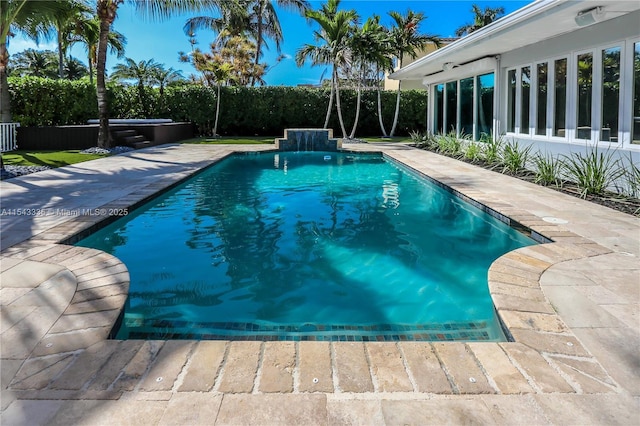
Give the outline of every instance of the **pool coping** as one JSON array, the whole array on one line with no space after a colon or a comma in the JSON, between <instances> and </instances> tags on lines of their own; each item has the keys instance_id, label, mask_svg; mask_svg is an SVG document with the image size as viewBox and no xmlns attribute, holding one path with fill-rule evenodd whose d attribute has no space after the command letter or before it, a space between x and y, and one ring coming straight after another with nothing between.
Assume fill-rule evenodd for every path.
<instances>
[{"instance_id":1,"label":"pool coping","mask_svg":"<svg viewBox=\"0 0 640 426\"><path fill-rule=\"evenodd\" d=\"M619 394L625 392L580 341L557 313L540 286L540 278L549 268L562 263L616 252L558 224L550 223L533 213L475 193L466 192L453 177L431 172L411 164L425 155L405 148L380 146L380 152L414 170L433 179L506 218L512 219L553 242L519 249L505 254L492 264L488 273L490 291L499 316L516 342L492 343L430 342L351 343L327 342L332 373L332 386L322 388L298 384L291 385L288 392L299 393L311 392L338 393L402 392L447 394L606 393ZM63 266L75 276L77 287L67 307L37 343L7 359L21 360L21 364L8 387L23 399L57 396L72 399L92 397L118 399L128 391L107 389L102 392L88 392L87 383L59 386L75 365L81 362L92 347L103 346L125 302L129 279L125 265L114 257L97 250L66 246L58 241L71 241L82 232L96 227L102 217L86 215L56 225L0 252L2 258ZM236 151L228 146L223 152L163 181L150 183L98 208L116 211L141 203ZM224 388L224 374L235 359L232 355L242 352L242 342L223 342L216 375L208 390L223 393L261 393L259 375L264 375L266 369L262 364L255 367L252 386ZM263 363L272 349L277 356L294 353L300 376L303 362L301 353L311 350L310 342L282 342L265 343L247 342L246 346L260 352ZM417 359L436 362L447 382L424 384L418 379L422 374ZM403 374L399 371L385 371L383 364L398 356L403 359L402 368L409 378L400 385L392 380ZM148 379L162 359L162 351L158 348L148 360L138 381ZM205 345L187 341L181 366L187 366ZM369 376L368 380L357 380L345 388L349 374L341 361L361 367L359 373ZM165 391L180 390L177 376L190 377L190 371L180 368L171 385L158 386ZM354 152L371 151L371 145L352 145L345 147ZM270 151L270 147L259 147L259 151ZM145 391L138 386L129 390ZM286 386L277 392L287 392Z\"/></svg>"}]
</instances>

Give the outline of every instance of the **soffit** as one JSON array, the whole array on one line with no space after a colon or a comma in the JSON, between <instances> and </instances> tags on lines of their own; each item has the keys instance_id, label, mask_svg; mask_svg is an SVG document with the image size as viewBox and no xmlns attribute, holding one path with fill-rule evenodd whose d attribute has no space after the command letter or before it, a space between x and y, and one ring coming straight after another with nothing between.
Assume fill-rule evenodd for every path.
<instances>
[{"instance_id":1,"label":"soffit","mask_svg":"<svg viewBox=\"0 0 640 426\"><path fill-rule=\"evenodd\" d=\"M578 27L574 18L579 12L603 5L605 13L603 22L640 9L640 1L616 0L603 0L599 2L592 0L538 0L483 28L422 58L391 74L390 78L400 80L421 80L425 77L443 71L445 63L460 65L474 61L478 59L497 55L586 27Z\"/></svg>"}]
</instances>

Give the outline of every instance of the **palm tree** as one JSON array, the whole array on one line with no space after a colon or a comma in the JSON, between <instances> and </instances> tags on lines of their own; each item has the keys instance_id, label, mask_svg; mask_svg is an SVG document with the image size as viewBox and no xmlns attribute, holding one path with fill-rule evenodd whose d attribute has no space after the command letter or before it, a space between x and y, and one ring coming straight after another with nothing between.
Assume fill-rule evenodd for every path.
<instances>
[{"instance_id":1,"label":"palm tree","mask_svg":"<svg viewBox=\"0 0 640 426\"><path fill-rule=\"evenodd\" d=\"M456 36L460 37L473 32L493 22L506 12L503 7L493 8L487 7L483 10L477 5L473 3L471 12L474 14L474 22L470 24L466 24L462 26L455 31Z\"/></svg>"},{"instance_id":2,"label":"palm tree","mask_svg":"<svg viewBox=\"0 0 640 426\"><path fill-rule=\"evenodd\" d=\"M358 16L355 10L343 11L338 11L340 0L330 0L322 6L320 10L308 10L305 14L306 18L315 22L322 28L318 31L314 31L315 39L320 42L321 46L307 45L303 46L296 54L296 61L300 66L310 57L314 65L321 63L330 63L332 67L332 90L335 94L338 117L343 137L347 136L341 109L339 87L339 68L345 63L349 50L349 41L352 30L352 24L357 21ZM329 106L327 115L329 115L332 107L332 98L330 98Z\"/></svg>"},{"instance_id":3,"label":"palm tree","mask_svg":"<svg viewBox=\"0 0 640 426\"><path fill-rule=\"evenodd\" d=\"M184 80L184 78L180 72L172 68L165 69L163 65L159 65L153 72L153 83L158 84L160 97L162 97L164 93L164 89L168 84L179 81Z\"/></svg>"},{"instance_id":4,"label":"palm tree","mask_svg":"<svg viewBox=\"0 0 640 426\"><path fill-rule=\"evenodd\" d=\"M392 44L395 49L394 55L398 63L399 68L402 68L404 55L408 55L414 58L418 57L416 50L421 48L427 43L432 41L437 47L441 46L438 36L428 35L423 35L418 32L419 25L427 18L423 12L416 13L408 9L405 15L394 11L388 13L394 21L394 26L391 30L390 34ZM398 122L400 105L401 91L401 81L398 81L398 85L395 111L393 125L389 136L394 136Z\"/></svg>"},{"instance_id":5,"label":"palm tree","mask_svg":"<svg viewBox=\"0 0 640 426\"><path fill-rule=\"evenodd\" d=\"M220 107L221 93L221 89L222 85L232 79L232 65L228 63L216 64L211 70L211 74L216 82L217 91L216 110L213 132L214 137L218 136L217 134L217 130L219 118Z\"/></svg>"},{"instance_id":6,"label":"palm tree","mask_svg":"<svg viewBox=\"0 0 640 426\"><path fill-rule=\"evenodd\" d=\"M51 18L49 22L45 23L45 34L47 37L51 36L51 30L55 31L55 35L57 43L58 59L58 72L59 78L64 78L64 58L69 45L69 40L73 34L82 26L84 22L90 19L92 10L88 5L77 0L60 1L62 6Z\"/></svg>"},{"instance_id":7,"label":"palm tree","mask_svg":"<svg viewBox=\"0 0 640 426\"><path fill-rule=\"evenodd\" d=\"M70 56L65 60L63 68L64 74L68 80L76 80L82 78L88 74L88 70L86 65L76 58Z\"/></svg>"},{"instance_id":8,"label":"palm tree","mask_svg":"<svg viewBox=\"0 0 640 426\"><path fill-rule=\"evenodd\" d=\"M112 25L116 17L118 8L125 0L96 0L96 10L100 23L99 39L97 53L97 99L99 119L98 147L108 148L112 145L109 131L108 108L105 76L107 47ZM172 13L182 13L195 10L216 8L225 3L224 0L129 0L128 3L132 4L141 15L152 18L160 19L169 17Z\"/></svg>"},{"instance_id":9,"label":"palm tree","mask_svg":"<svg viewBox=\"0 0 640 426\"><path fill-rule=\"evenodd\" d=\"M253 59L253 68L257 70L263 67L260 63L263 48L265 44L265 37L273 39L279 53L283 37L281 26L272 0L231 0L219 6L220 17L201 16L190 18L183 28L192 41L196 31L200 29L212 30L217 33L216 48L222 48L229 43L229 39L241 37L255 41ZM303 12L308 9L308 2L304 0L275 0L280 7ZM261 80L261 75L252 75L249 84L253 86Z\"/></svg>"},{"instance_id":10,"label":"palm tree","mask_svg":"<svg viewBox=\"0 0 640 426\"><path fill-rule=\"evenodd\" d=\"M11 75L40 77L47 78L56 78L58 65L55 51L49 50L42 50L28 49L14 55L10 69Z\"/></svg>"},{"instance_id":11,"label":"palm tree","mask_svg":"<svg viewBox=\"0 0 640 426\"><path fill-rule=\"evenodd\" d=\"M8 89L7 74L7 67L9 60L9 54L7 48L7 43L10 36L17 32L22 32L37 41L39 36L44 33L44 27L43 23L50 22L51 17L63 7L62 2L52 1L22 0L0 0L0 122L11 122L12 118L10 108L10 94Z\"/></svg>"},{"instance_id":12,"label":"palm tree","mask_svg":"<svg viewBox=\"0 0 640 426\"><path fill-rule=\"evenodd\" d=\"M148 117L149 114L148 103L145 96L145 85L150 85L154 83L157 73L163 67L152 59L145 61L139 61L137 64L132 58L125 58L125 64L116 64L110 78L117 80L132 80L136 81L139 101L143 114Z\"/></svg>"},{"instance_id":13,"label":"palm tree","mask_svg":"<svg viewBox=\"0 0 640 426\"><path fill-rule=\"evenodd\" d=\"M75 44L80 43L84 45L86 50L89 70L89 76L90 82L93 86L94 71L97 64L97 50L99 41L100 25L99 17L94 16L87 20L76 22L76 26L75 30L67 42L69 47ZM118 58L124 57L125 52L126 38L121 32L111 30L108 35L108 39L107 43L111 53L116 54Z\"/></svg>"},{"instance_id":14,"label":"palm tree","mask_svg":"<svg viewBox=\"0 0 640 426\"><path fill-rule=\"evenodd\" d=\"M364 25L360 28L354 27L353 34L350 45L352 65L355 66L357 75L357 99L355 120L349 138L353 140L359 120L362 86L372 79L379 91L380 87L380 76L379 69L381 64L387 68L391 66L391 61L389 57L389 39L387 31L380 23L380 17L376 14L367 19ZM369 71L373 69L373 76Z\"/></svg>"},{"instance_id":15,"label":"palm tree","mask_svg":"<svg viewBox=\"0 0 640 426\"><path fill-rule=\"evenodd\" d=\"M255 19L256 24L255 29L256 50L255 57L255 65L257 66L262 55L262 49L265 35L274 40L278 52L280 52L280 45L283 40L282 30L280 24L274 5L273 1L269 0L248 0L249 6L254 13L249 17ZM275 0L278 5L282 8L297 11L304 14L310 6L307 0ZM256 80L252 77L251 86L255 85Z\"/></svg>"}]
</instances>

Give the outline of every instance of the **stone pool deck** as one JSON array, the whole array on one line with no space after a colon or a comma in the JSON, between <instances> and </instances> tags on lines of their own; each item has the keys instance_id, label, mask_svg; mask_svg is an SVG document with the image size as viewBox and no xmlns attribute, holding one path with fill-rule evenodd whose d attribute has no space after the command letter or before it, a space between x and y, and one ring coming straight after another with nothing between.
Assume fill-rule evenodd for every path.
<instances>
[{"instance_id":1,"label":"stone pool deck","mask_svg":"<svg viewBox=\"0 0 640 426\"><path fill-rule=\"evenodd\" d=\"M125 300L129 282L127 268L117 259L99 251L59 244L92 227L110 213L117 214L234 151L267 151L271 146L164 145L1 182L0 291L1 425L73 424L189 424L603 424L638 424L640 413L640 219L537 186L424 151L397 144L355 144L342 147L356 151L380 151L554 242L516 250L495 261L488 274L493 300L514 341L502 343L416 342L405 341L370 343L340 342L117 341L106 338Z\"/></svg>"}]
</instances>

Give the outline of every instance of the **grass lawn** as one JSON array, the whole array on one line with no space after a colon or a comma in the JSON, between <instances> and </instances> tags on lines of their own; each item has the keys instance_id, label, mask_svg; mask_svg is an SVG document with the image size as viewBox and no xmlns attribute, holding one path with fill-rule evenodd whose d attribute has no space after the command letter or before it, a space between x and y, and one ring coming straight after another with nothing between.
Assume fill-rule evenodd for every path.
<instances>
[{"instance_id":1,"label":"grass lawn","mask_svg":"<svg viewBox=\"0 0 640 426\"><path fill-rule=\"evenodd\" d=\"M373 143L379 142L392 143L404 143L411 142L411 139L407 136L399 136L401 137L396 136L396 137L387 138L379 137L366 137L360 138L360 139Z\"/></svg>"},{"instance_id":2,"label":"grass lawn","mask_svg":"<svg viewBox=\"0 0 640 426\"><path fill-rule=\"evenodd\" d=\"M24 166L48 166L54 168L105 157L110 154L81 154L79 150L53 151L39 151L17 150L6 153L2 153L2 157L5 165Z\"/></svg>"},{"instance_id":3,"label":"grass lawn","mask_svg":"<svg viewBox=\"0 0 640 426\"><path fill-rule=\"evenodd\" d=\"M250 136L226 136L221 138L202 137L190 139L181 142L181 143L196 144L274 144L276 137Z\"/></svg>"}]
</instances>

